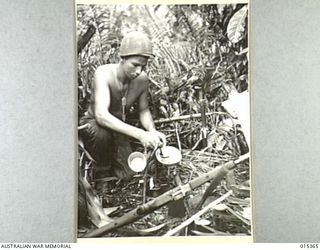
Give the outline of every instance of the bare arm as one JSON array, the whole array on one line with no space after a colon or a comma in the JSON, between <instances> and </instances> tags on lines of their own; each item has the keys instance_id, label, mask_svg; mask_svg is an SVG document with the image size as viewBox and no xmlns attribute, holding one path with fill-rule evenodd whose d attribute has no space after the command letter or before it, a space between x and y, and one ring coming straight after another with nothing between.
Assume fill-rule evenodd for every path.
<instances>
[{"instance_id":1,"label":"bare arm","mask_svg":"<svg viewBox=\"0 0 320 250\"><path fill-rule=\"evenodd\" d=\"M161 142L162 143L157 145L166 145L166 138L164 134L160 132L158 132L155 128L152 116L148 106L148 101L147 94L148 96L147 88L147 86L145 90L140 96L139 99L140 121L143 127L148 131L152 133L155 137L160 138Z\"/></svg>"},{"instance_id":2,"label":"bare arm","mask_svg":"<svg viewBox=\"0 0 320 250\"><path fill-rule=\"evenodd\" d=\"M143 137L144 131L143 130L127 124L122 121L114 116L109 112L110 102L110 91L107 85L110 76L104 72L103 72L101 67L96 70L94 81L94 91L95 107L94 111L97 123L102 126L123 134L133 137L141 141L141 137Z\"/></svg>"}]
</instances>

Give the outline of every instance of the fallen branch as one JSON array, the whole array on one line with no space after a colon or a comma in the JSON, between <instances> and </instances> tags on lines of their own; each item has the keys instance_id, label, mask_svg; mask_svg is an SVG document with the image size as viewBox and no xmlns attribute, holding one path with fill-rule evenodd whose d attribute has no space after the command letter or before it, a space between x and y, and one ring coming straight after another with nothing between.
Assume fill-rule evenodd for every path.
<instances>
[{"instance_id":1,"label":"fallen branch","mask_svg":"<svg viewBox=\"0 0 320 250\"><path fill-rule=\"evenodd\" d=\"M201 117L201 113L196 113L198 114L186 115L176 117L166 118L165 118L154 121L155 124L160 123L170 122L175 121L189 119L195 118L199 118ZM215 114L217 114L217 112L209 112L205 114L207 116Z\"/></svg>"},{"instance_id":2,"label":"fallen branch","mask_svg":"<svg viewBox=\"0 0 320 250\"><path fill-rule=\"evenodd\" d=\"M232 194L232 191L229 191L229 192L223 195L219 198L210 203L210 204L195 214L187 220L185 221L177 227L171 230L164 235L165 236L171 236L179 232L179 231L187 226L197 219L202 215L211 209L212 209L216 206L223 201Z\"/></svg>"}]
</instances>

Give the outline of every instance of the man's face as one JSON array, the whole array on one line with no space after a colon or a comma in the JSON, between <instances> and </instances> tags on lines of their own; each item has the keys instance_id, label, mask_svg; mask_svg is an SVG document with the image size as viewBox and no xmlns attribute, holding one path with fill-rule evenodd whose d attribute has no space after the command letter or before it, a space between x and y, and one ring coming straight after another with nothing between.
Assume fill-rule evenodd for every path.
<instances>
[{"instance_id":1,"label":"man's face","mask_svg":"<svg viewBox=\"0 0 320 250\"><path fill-rule=\"evenodd\" d=\"M133 80L134 79L140 75L143 70L144 72L148 59L147 57L136 55L138 56L132 56L124 58L122 63L123 71L125 75L129 80Z\"/></svg>"}]
</instances>

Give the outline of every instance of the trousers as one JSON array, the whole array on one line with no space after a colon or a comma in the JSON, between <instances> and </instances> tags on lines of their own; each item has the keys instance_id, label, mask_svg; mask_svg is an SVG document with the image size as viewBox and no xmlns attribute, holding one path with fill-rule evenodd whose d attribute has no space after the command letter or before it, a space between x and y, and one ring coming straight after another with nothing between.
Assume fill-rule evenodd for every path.
<instances>
[{"instance_id":1,"label":"trousers","mask_svg":"<svg viewBox=\"0 0 320 250\"><path fill-rule=\"evenodd\" d=\"M100 126L95 119L87 116L85 116L80 119L80 125L87 124L86 128L79 131L79 135L83 142L85 148L96 162L94 167L96 171L103 169L110 169L111 173L107 173L118 178L119 179L128 180L135 174L129 167L127 159L132 152L132 149L128 137L124 135Z\"/></svg>"}]
</instances>

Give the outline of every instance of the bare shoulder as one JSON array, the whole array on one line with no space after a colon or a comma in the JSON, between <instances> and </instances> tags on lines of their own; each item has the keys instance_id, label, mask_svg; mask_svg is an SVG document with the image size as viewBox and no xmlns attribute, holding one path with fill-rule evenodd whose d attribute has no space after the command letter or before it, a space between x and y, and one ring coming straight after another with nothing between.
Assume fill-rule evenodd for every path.
<instances>
[{"instance_id":1,"label":"bare shoulder","mask_svg":"<svg viewBox=\"0 0 320 250\"><path fill-rule=\"evenodd\" d=\"M114 64L105 64L100 66L96 69L95 74L98 75L109 75L114 69L116 65Z\"/></svg>"},{"instance_id":2,"label":"bare shoulder","mask_svg":"<svg viewBox=\"0 0 320 250\"><path fill-rule=\"evenodd\" d=\"M95 72L95 84L104 84L108 83L111 79L113 79L114 72L116 65L117 64L106 64L98 67Z\"/></svg>"}]
</instances>

